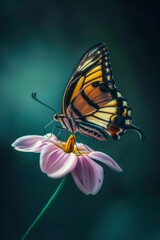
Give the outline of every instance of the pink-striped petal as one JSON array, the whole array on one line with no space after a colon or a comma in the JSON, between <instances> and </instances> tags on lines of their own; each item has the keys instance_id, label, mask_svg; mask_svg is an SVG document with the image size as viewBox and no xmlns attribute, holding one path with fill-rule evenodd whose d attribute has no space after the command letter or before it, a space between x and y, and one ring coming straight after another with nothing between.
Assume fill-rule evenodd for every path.
<instances>
[{"instance_id":1,"label":"pink-striped petal","mask_svg":"<svg viewBox=\"0 0 160 240\"><path fill-rule=\"evenodd\" d=\"M70 172L74 169L77 163L77 156L73 153L66 153L60 148L54 145L47 145L42 149L40 157L40 167L42 171L46 173L49 177L54 178L60 178L64 176Z\"/></svg>"},{"instance_id":2,"label":"pink-striped petal","mask_svg":"<svg viewBox=\"0 0 160 240\"><path fill-rule=\"evenodd\" d=\"M51 142L47 141L47 137L46 136L32 135L27 135L29 136L24 136L19 138L14 142L12 144L12 148L13 146L16 150L26 152L40 152L43 147L50 143Z\"/></svg>"},{"instance_id":3,"label":"pink-striped petal","mask_svg":"<svg viewBox=\"0 0 160 240\"><path fill-rule=\"evenodd\" d=\"M103 181L103 168L98 164L91 159L86 155L82 156L77 157L77 164L75 168L71 173L74 180L77 186L84 194L88 195L90 194L95 195L100 189L102 185Z\"/></svg>"},{"instance_id":4,"label":"pink-striped petal","mask_svg":"<svg viewBox=\"0 0 160 240\"><path fill-rule=\"evenodd\" d=\"M113 170L117 171L118 172L122 172L122 169L121 168L112 158L105 154L101 152L95 151L91 152L88 154L89 157L95 160L97 160L104 163L105 164Z\"/></svg>"}]
</instances>

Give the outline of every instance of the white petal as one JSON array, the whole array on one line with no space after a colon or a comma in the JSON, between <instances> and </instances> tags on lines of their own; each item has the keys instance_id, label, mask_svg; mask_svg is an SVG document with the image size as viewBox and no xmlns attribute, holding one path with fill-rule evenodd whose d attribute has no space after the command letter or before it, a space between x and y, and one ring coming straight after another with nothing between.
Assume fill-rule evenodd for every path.
<instances>
[{"instance_id":1,"label":"white petal","mask_svg":"<svg viewBox=\"0 0 160 240\"><path fill-rule=\"evenodd\" d=\"M118 172L122 172L122 169L121 168L112 158L105 154L101 152L95 151L91 152L88 154L89 157L95 160L96 160L100 161L104 163L113 170L117 171Z\"/></svg>"}]
</instances>

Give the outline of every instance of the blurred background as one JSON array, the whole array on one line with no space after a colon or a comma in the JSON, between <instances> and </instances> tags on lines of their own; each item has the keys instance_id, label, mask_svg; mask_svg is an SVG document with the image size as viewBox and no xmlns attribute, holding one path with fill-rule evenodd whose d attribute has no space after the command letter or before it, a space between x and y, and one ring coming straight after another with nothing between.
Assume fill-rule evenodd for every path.
<instances>
[{"instance_id":1,"label":"blurred background","mask_svg":"<svg viewBox=\"0 0 160 240\"><path fill-rule=\"evenodd\" d=\"M17 152L11 147L11 143L21 136L33 134L43 135L45 125L52 120L52 111L31 100L31 92L37 92L39 98L61 113L61 103L64 90L74 66L85 51L98 42L105 42L109 49L115 82L117 87L127 99L133 110L133 123L144 131L147 141L141 141L135 132L127 132L119 141L115 141L110 138L107 142L97 142L81 135L82 141L95 149L105 152L113 158L123 169L123 173L116 173L103 165L105 174L104 183L99 193L95 196L86 196L79 191L70 177L61 193L56 201L31 235L29 239L44 240L48 239L69 240L116 240L135 239L156 240L160 239L160 170L159 153L158 149L159 135L159 46L158 39L159 29L158 6L155 2L134 0L128 1L77 1L39 0L18 1L12 0L0 0L0 101L0 125L1 171L2 182L1 195L1 239L11 239L16 240L20 239L26 230L48 200L61 180L50 179L39 170L39 154ZM47 129L51 132L53 125Z\"/></svg>"}]
</instances>

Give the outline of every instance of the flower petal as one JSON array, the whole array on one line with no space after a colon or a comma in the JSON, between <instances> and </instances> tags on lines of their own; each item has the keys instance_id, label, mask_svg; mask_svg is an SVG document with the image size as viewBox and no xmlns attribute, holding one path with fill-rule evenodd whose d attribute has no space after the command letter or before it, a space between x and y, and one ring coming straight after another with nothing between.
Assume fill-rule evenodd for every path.
<instances>
[{"instance_id":1,"label":"flower petal","mask_svg":"<svg viewBox=\"0 0 160 240\"><path fill-rule=\"evenodd\" d=\"M40 157L40 166L42 171L46 173L47 173L48 176L52 178L60 178L64 176L70 172L74 169L77 163L77 158L75 154L73 153L66 153L61 149L58 147L54 145L47 145L42 149Z\"/></svg>"},{"instance_id":2,"label":"flower petal","mask_svg":"<svg viewBox=\"0 0 160 240\"><path fill-rule=\"evenodd\" d=\"M87 154L91 152L92 151L94 151L92 149L85 144L81 143L76 143L74 148L74 152L78 154L79 153L83 155L83 154Z\"/></svg>"},{"instance_id":3,"label":"flower petal","mask_svg":"<svg viewBox=\"0 0 160 240\"><path fill-rule=\"evenodd\" d=\"M105 154L101 152L95 151L94 151L90 153L89 152L88 156L93 159L96 160L100 161L104 163L113 170L117 171L118 172L122 172L122 169L121 168L112 158Z\"/></svg>"},{"instance_id":4,"label":"flower petal","mask_svg":"<svg viewBox=\"0 0 160 240\"><path fill-rule=\"evenodd\" d=\"M57 138L53 133L47 133L45 136L48 142L50 142L56 144L58 146L62 147L62 141L61 141L58 139Z\"/></svg>"},{"instance_id":5,"label":"flower petal","mask_svg":"<svg viewBox=\"0 0 160 240\"><path fill-rule=\"evenodd\" d=\"M102 185L103 181L103 168L98 164L91 159L86 155L82 156L77 157L77 164L75 168L71 173L74 180L77 186L84 194L88 195L90 194L95 195L100 189Z\"/></svg>"},{"instance_id":6,"label":"flower petal","mask_svg":"<svg viewBox=\"0 0 160 240\"><path fill-rule=\"evenodd\" d=\"M42 148L48 144L50 142L48 141L47 140L47 136L33 135L27 135L29 136L24 136L17 139L16 141L12 143L12 148L13 146L16 150L20 151L29 152L40 152Z\"/></svg>"}]
</instances>

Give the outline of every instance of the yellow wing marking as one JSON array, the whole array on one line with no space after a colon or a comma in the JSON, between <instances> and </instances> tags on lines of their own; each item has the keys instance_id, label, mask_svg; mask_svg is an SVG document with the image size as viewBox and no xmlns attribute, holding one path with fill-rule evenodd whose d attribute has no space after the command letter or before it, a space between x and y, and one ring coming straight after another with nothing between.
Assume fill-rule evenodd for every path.
<instances>
[{"instance_id":1,"label":"yellow wing marking","mask_svg":"<svg viewBox=\"0 0 160 240\"><path fill-rule=\"evenodd\" d=\"M87 76L97 71L102 69L102 66L100 65L96 67L95 68L88 72L86 76Z\"/></svg>"},{"instance_id":2,"label":"yellow wing marking","mask_svg":"<svg viewBox=\"0 0 160 240\"><path fill-rule=\"evenodd\" d=\"M84 82L84 77L81 77L78 82L72 94L70 101L70 103L79 92L81 89Z\"/></svg>"},{"instance_id":3,"label":"yellow wing marking","mask_svg":"<svg viewBox=\"0 0 160 240\"><path fill-rule=\"evenodd\" d=\"M128 116L132 117L131 116L131 110L128 111Z\"/></svg>"},{"instance_id":4,"label":"yellow wing marking","mask_svg":"<svg viewBox=\"0 0 160 240\"><path fill-rule=\"evenodd\" d=\"M87 60L86 60L84 64L80 65L77 70L79 71L84 70L84 69L92 64L92 59L94 58Z\"/></svg>"},{"instance_id":5,"label":"yellow wing marking","mask_svg":"<svg viewBox=\"0 0 160 240\"><path fill-rule=\"evenodd\" d=\"M122 116L126 117L127 115L127 110L129 109L124 109L124 112L123 110Z\"/></svg>"},{"instance_id":6,"label":"yellow wing marking","mask_svg":"<svg viewBox=\"0 0 160 240\"><path fill-rule=\"evenodd\" d=\"M97 57L94 61L93 58L91 58L87 60L81 65L79 66L78 71L84 70L88 67L93 64L101 58L101 54L98 59ZM99 63L101 62L100 60ZM92 62L92 60L93 60L93 61Z\"/></svg>"},{"instance_id":7,"label":"yellow wing marking","mask_svg":"<svg viewBox=\"0 0 160 240\"><path fill-rule=\"evenodd\" d=\"M131 125L131 120L126 119L125 122L126 125Z\"/></svg>"},{"instance_id":8,"label":"yellow wing marking","mask_svg":"<svg viewBox=\"0 0 160 240\"><path fill-rule=\"evenodd\" d=\"M117 113L117 108L115 107L103 107L105 108L101 108L100 111L105 111L103 112L115 114Z\"/></svg>"},{"instance_id":9,"label":"yellow wing marking","mask_svg":"<svg viewBox=\"0 0 160 240\"><path fill-rule=\"evenodd\" d=\"M113 101L110 101L104 104L103 102L103 107L117 107L117 101L115 100L111 100Z\"/></svg>"},{"instance_id":10,"label":"yellow wing marking","mask_svg":"<svg viewBox=\"0 0 160 240\"><path fill-rule=\"evenodd\" d=\"M93 116L97 116L96 117L100 118L105 121L109 121L111 116L113 115L111 114L99 112L96 112L96 114L95 112ZM99 121L100 119L97 120Z\"/></svg>"},{"instance_id":11,"label":"yellow wing marking","mask_svg":"<svg viewBox=\"0 0 160 240\"><path fill-rule=\"evenodd\" d=\"M87 77L86 76L85 82L87 82L93 79L95 79L101 81L102 81L102 71L100 70L92 74Z\"/></svg>"},{"instance_id":12,"label":"yellow wing marking","mask_svg":"<svg viewBox=\"0 0 160 240\"><path fill-rule=\"evenodd\" d=\"M124 100L123 102L123 106L128 107L127 101Z\"/></svg>"},{"instance_id":13,"label":"yellow wing marking","mask_svg":"<svg viewBox=\"0 0 160 240\"><path fill-rule=\"evenodd\" d=\"M107 125L105 121L98 119L95 118L91 116L87 117L86 116L86 120L91 123L95 124L101 127L106 128Z\"/></svg>"}]
</instances>

